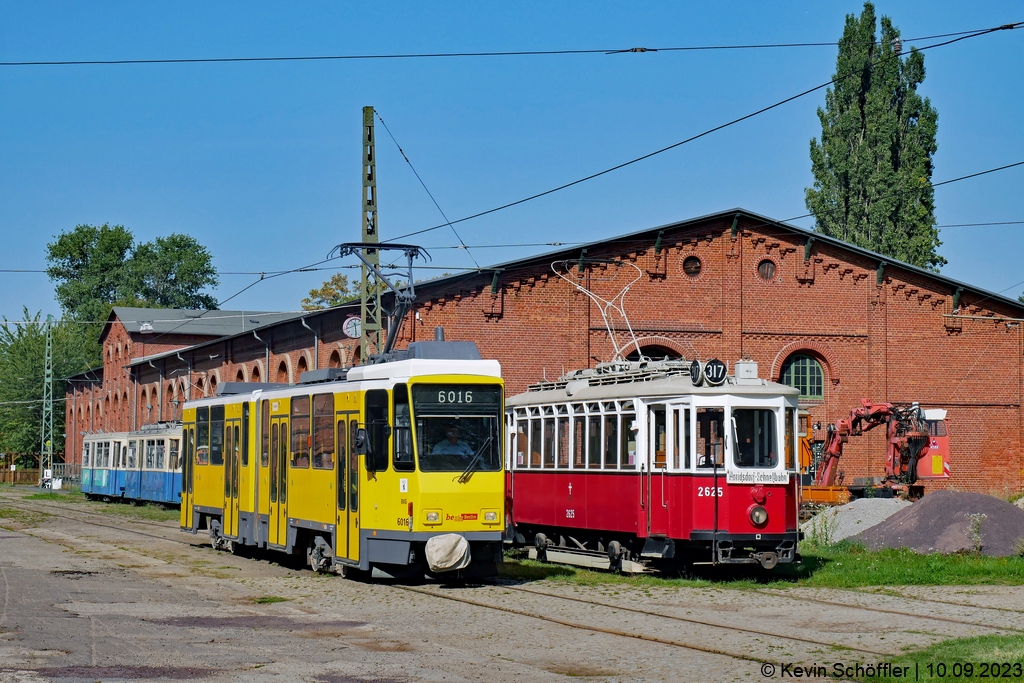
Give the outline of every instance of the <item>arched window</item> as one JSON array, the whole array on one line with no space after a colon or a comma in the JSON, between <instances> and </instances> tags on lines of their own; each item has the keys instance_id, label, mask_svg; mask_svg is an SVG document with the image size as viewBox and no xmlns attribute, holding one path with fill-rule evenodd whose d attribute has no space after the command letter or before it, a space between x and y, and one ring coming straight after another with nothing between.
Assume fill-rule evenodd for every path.
<instances>
[{"instance_id":1,"label":"arched window","mask_svg":"<svg viewBox=\"0 0 1024 683\"><path fill-rule=\"evenodd\" d=\"M209 392L211 396L216 396L216 390L218 382L216 375L212 375L209 380Z\"/></svg>"},{"instance_id":2,"label":"arched window","mask_svg":"<svg viewBox=\"0 0 1024 683\"><path fill-rule=\"evenodd\" d=\"M340 354L338 350L334 350L331 354L328 361L328 368L341 368L341 358Z\"/></svg>"},{"instance_id":3,"label":"arched window","mask_svg":"<svg viewBox=\"0 0 1024 683\"><path fill-rule=\"evenodd\" d=\"M244 382L244 374L243 369L239 368L236 373L236 376L235 381L238 382Z\"/></svg>"},{"instance_id":4,"label":"arched window","mask_svg":"<svg viewBox=\"0 0 1024 683\"><path fill-rule=\"evenodd\" d=\"M818 360L808 354L795 354L786 360L782 368L780 382L800 390L800 398L807 399L820 399L824 398L823 385L824 374L821 365Z\"/></svg>"},{"instance_id":5,"label":"arched window","mask_svg":"<svg viewBox=\"0 0 1024 683\"><path fill-rule=\"evenodd\" d=\"M307 362L305 356L300 356L297 363L296 376L298 381L301 381L302 373L308 370Z\"/></svg>"},{"instance_id":6,"label":"arched window","mask_svg":"<svg viewBox=\"0 0 1024 683\"><path fill-rule=\"evenodd\" d=\"M642 346L640 351L635 350L626 356L626 360L633 361L639 361L641 352L644 358L655 360L662 360L666 358L672 359L676 359L680 358L680 354L674 350L665 346L654 344Z\"/></svg>"},{"instance_id":7,"label":"arched window","mask_svg":"<svg viewBox=\"0 0 1024 683\"><path fill-rule=\"evenodd\" d=\"M277 371L276 382L281 383L288 383L288 375L287 366L285 361L281 361L278 367Z\"/></svg>"},{"instance_id":8,"label":"arched window","mask_svg":"<svg viewBox=\"0 0 1024 683\"><path fill-rule=\"evenodd\" d=\"M258 365L254 365L251 375L251 382L260 382L260 370Z\"/></svg>"}]
</instances>

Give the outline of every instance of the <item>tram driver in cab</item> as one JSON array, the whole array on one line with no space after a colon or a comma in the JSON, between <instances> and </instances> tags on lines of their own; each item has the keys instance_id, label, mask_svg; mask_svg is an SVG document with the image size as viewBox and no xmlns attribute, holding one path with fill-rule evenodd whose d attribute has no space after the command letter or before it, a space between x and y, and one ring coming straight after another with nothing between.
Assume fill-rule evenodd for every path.
<instances>
[{"instance_id":1,"label":"tram driver in cab","mask_svg":"<svg viewBox=\"0 0 1024 683\"><path fill-rule=\"evenodd\" d=\"M473 449L464 441L459 438L459 426L453 422L447 425L445 431L445 438L435 444L431 451L431 455L450 455L470 457L474 455Z\"/></svg>"}]
</instances>

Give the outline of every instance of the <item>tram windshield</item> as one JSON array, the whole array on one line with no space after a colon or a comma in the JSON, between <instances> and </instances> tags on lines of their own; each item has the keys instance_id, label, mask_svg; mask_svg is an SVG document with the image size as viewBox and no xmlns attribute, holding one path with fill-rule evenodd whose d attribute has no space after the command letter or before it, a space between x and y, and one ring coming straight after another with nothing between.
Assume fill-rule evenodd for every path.
<instances>
[{"instance_id":1,"label":"tram windshield","mask_svg":"<svg viewBox=\"0 0 1024 683\"><path fill-rule=\"evenodd\" d=\"M420 471L498 471L501 467L501 388L497 386L477 385L432 384L412 386L412 408L415 425L416 449Z\"/></svg>"}]
</instances>

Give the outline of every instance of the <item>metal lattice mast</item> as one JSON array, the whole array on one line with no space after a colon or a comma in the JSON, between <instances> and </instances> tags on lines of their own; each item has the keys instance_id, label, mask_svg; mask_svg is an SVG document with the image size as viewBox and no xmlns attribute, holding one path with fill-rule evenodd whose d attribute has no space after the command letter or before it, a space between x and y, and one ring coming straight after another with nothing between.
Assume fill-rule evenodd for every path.
<instances>
[{"instance_id":1,"label":"metal lattice mast","mask_svg":"<svg viewBox=\"0 0 1024 683\"><path fill-rule=\"evenodd\" d=\"M53 470L53 402L52 383L53 377L52 354L52 315L48 315L46 321L45 353L44 368L44 377L42 403L42 415L40 469L39 477L41 486L45 470Z\"/></svg>"},{"instance_id":2,"label":"metal lattice mast","mask_svg":"<svg viewBox=\"0 0 1024 683\"><path fill-rule=\"evenodd\" d=\"M366 105L363 109L363 164L362 195L362 243L379 243L376 186L374 127L374 108ZM381 295L385 289L374 270L364 263L361 269L361 298L360 363L366 363L370 355L370 343L378 354L381 350L382 320ZM379 266L379 251L375 249L363 249L363 255L368 263Z\"/></svg>"}]
</instances>

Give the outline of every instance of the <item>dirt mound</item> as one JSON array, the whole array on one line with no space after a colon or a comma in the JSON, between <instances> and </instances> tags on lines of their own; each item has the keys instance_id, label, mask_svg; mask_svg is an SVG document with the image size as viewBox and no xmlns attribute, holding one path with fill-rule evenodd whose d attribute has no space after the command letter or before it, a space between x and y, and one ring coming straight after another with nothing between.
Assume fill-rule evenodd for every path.
<instances>
[{"instance_id":1,"label":"dirt mound","mask_svg":"<svg viewBox=\"0 0 1024 683\"><path fill-rule=\"evenodd\" d=\"M943 490L928 494L914 504L892 515L885 521L851 538L872 549L889 548L910 548L921 553L950 553L979 550L983 554L993 556L1006 556L1018 554L1020 541L1024 536L1024 510L992 496Z\"/></svg>"}]
</instances>

